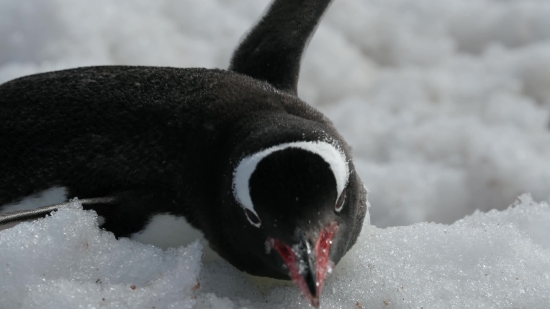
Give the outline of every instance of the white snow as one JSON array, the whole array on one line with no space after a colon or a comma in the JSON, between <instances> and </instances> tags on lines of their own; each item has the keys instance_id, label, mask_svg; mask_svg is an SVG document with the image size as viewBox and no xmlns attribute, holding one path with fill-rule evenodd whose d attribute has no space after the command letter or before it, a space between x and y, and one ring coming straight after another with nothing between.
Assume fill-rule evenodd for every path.
<instances>
[{"instance_id":1,"label":"white snow","mask_svg":"<svg viewBox=\"0 0 550 309\"><path fill-rule=\"evenodd\" d=\"M30 223L25 222L0 233L0 260L3 264L0 268L0 308L76 308L82 305L87 308L95 308L103 306L107 308L150 308L161 300L160 308L166 308L163 304L171 303L178 308L191 308L194 303L193 296L193 288L197 283L201 252L200 244L196 243L184 248L165 250L126 239L116 240L112 234L101 230L97 226L95 213L82 211L76 201L74 207L61 210L51 217Z\"/></svg>"},{"instance_id":2,"label":"white snow","mask_svg":"<svg viewBox=\"0 0 550 309\"><path fill-rule=\"evenodd\" d=\"M288 283L256 278L240 273L222 259L201 265L201 245L197 242L185 247L165 250L126 239L116 240L112 234L98 229L95 213L83 211L77 201L71 207L62 209L47 218L21 224L0 233L0 308L7 308L156 308L304 308L310 306L299 295L298 290ZM409 226L380 229L366 223L363 232L356 245L338 265L326 283L321 303L323 308L543 308L550 303L550 240L547 235L550 224L550 206L546 203L536 203L527 195L522 195L515 206L503 211L478 212L451 225L420 223Z\"/></svg>"},{"instance_id":3,"label":"white snow","mask_svg":"<svg viewBox=\"0 0 550 309\"><path fill-rule=\"evenodd\" d=\"M354 149L354 163L370 192L372 226L367 225L357 244L329 277L321 303L326 308L548 308L550 301L550 209L550 139L550 2L542 0L334 0L304 57L299 88L300 97L327 113ZM96 228L94 214L75 209L66 209L49 218L0 231L0 308L237 308L307 308L295 287L283 283L254 279L235 270L222 260L201 265L199 244L167 251L127 240L118 240ZM87 65L120 64L226 68L235 45L268 5L268 0L39 0L0 0L0 82L32 73ZM521 193L530 193L537 204L524 195L517 207L505 210Z\"/></svg>"}]
</instances>

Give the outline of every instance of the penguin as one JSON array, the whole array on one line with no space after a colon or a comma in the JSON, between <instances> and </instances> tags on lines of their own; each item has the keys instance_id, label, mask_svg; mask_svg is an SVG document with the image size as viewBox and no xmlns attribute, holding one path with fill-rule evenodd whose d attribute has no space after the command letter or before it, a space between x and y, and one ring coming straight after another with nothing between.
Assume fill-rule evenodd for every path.
<instances>
[{"instance_id":1,"label":"penguin","mask_svg":"<svg viewBox=\"0 0 550 309\"><path fill-rule=\"evenodd\" d=\"M215 69L127 66L106 66L84 67L27 76L0 84L0 205L15 205L23 198L51 188L62 188L67 197L78 197L85 209L94 210L103 220L101 227L119 237L138 235L159 216L182 218L202 233L214 251L238 269L255 276L292 280L313 306L317 307L326 276L357 240L367 211L366 191L354 167L350 148L329 119L296 96L301 58L330 0L275 0L261 19L237 47L227 70ZM43 216L66 204L58 203L38 209L0 214L0 224Z\"/></svg>"}]
</instances>

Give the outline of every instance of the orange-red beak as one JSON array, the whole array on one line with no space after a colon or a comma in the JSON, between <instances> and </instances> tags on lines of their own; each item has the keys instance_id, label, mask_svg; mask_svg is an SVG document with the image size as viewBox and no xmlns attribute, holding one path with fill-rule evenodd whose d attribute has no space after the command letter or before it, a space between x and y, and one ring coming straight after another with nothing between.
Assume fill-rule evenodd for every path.
<instances>
[{"instance_id":1,"label":"orange-red beak","mask_svg":"<svg viewBox=\"0 0 550 309\"><path fill-rule=\"evenodd\" d=\"M327 273L331 271L333 264L329 259L330 248L334 234L338 231L338 226L336 222L332 222L320 232L314 246L304 234L300 236L299 243L291 247L278 239L272 238L268 238L268 244L279 253L289 271L292 281L298 286L305 298L309 300L312 306L316 308L319 306L319 299Z\"/></svg>"}]
</instances>

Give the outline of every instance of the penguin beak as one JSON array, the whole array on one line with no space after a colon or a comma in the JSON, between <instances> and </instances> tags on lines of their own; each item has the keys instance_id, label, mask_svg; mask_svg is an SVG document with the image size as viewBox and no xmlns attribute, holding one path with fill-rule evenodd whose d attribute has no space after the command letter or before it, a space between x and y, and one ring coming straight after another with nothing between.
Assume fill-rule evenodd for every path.
<instances>
[{"instance_id":1,"label":"penguin beak","mask_svg":"<svg viewBox=\"0 0 550 309\"><path fill-rule=\"evenodd\" d=\"M270 247L276 250L282 258L288 269L292 280L301 290L304 297L308 299L313 307L319 308L319 299L327 273L330 273L334 265L329 259L330 248L334 234L338 231L338 226L336 222L332 222L320 232L314 245L300 229L297 230L298 243L291 247L279 240L274 238L269 238L268 243Z\"/></svg>"}]
</instances>

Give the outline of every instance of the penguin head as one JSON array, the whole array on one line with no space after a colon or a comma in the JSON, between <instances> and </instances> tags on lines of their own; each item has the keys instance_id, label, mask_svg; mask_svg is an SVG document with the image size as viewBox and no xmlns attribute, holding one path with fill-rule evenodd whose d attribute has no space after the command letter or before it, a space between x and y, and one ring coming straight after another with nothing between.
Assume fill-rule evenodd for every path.
<instances>
[{"instance_id":1,"label":"penguin head","mask_svg":"<svg viewBox=\"0 0 550 309\"><path fill-rule=\"evenodd\" d=\"M331 138L325 134L315 134L306 138L284 141L271 141L269 145L259 148L236 161L232 175L232 193L234 202L231 210L237 219L230 220L236 224L231 230L237 240L243 245L236 249L242 256L246 256L247 263L233 263L243 270L255 275L292 279L314 306L318 303L325 277L353 244L357 236L354 232L357 222L362 222L365 213L361 209L366 200L360 196L365 193L347 153L345 145L336 138Z\"/></svg>"}]
</instances>

